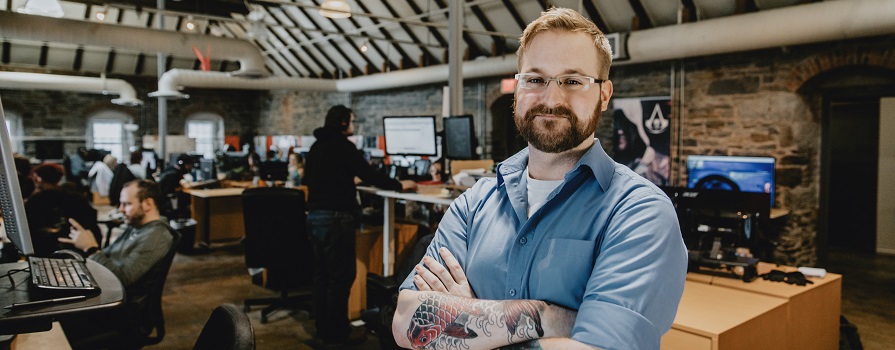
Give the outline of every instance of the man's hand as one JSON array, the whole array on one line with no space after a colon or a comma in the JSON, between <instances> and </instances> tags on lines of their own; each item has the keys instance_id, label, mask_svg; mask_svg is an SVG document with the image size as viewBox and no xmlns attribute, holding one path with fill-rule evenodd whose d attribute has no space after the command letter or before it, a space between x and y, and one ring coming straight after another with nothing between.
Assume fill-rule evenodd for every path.
<instances>
[{"instance_id":1,"label":"man's hand","mask_svg":"<svg viewBox=\"0 0 895 350\"><path fill-rule=\"evenodd\" d=\"M439 253L447 266L447 269L436 260L428 256L424 257L423 261L428 269L419 264L415 268L417 274L414 278L414 283L420 291L434 291L447 293L456 296L471 298L476 298L462 268L457 260L447 248L443 247L439 249Z\"/></svg>"},{"instance_id":2,"label":"man's hand","mask_svg":"<svg viewBox=\"0 0 895 350\"><path fill-rule=\"evenodd\" d=\"M69 238L62 237L58 238L59 242L71 244L82 251L86 251L90 248L94 247L98 248L99 246L92 232L82 227L76 220L69 218L69 222L72 226L69 234Z\"/></svg>"}]
</instances>

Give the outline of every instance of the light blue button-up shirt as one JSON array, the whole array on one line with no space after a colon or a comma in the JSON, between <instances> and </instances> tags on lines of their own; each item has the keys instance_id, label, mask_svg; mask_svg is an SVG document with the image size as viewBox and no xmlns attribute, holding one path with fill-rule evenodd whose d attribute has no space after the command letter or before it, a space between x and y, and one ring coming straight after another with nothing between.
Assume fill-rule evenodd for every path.
<instances>
[{"instance_id":1,"label":"light blue button-up shirt","mask_svg":"<svg viewBox=\"0 0 895 350\"><path fill-rule=\"evenodd\" d=\"M436 249L446 246L457 258L478 298L499 300L514 299L542 300L578 311L572 334L574 340L606 349L658 349L661 336L670 329L683 291L687 264L687 255L674 209L666 195L649 181L610 159L595 139L595 144L565 177L563 183L548 196L545 205L529 218L525 171L528 160L528 149L523 150L501 164L496 178L483 179L452 203L440 224L426 255L443 262ZM412 281L415 271L402 284L401 289L416 289Z\"/></svg>"}]
</instances>

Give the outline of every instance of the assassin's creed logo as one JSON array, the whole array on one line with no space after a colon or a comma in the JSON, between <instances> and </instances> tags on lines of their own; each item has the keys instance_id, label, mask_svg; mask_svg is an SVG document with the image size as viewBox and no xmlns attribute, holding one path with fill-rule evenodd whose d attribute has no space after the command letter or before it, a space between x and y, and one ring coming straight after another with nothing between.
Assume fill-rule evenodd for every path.
<instances>
[{"instance_id":1,"label":"assassin's creed logo","mask_svg":"<svg viewBox=\"0 0 895 350\"><path fill-rule=\"evenodd\" d=\"M656 103L652 112L649 118L644 122L646 130L653 134L660 134L664 132L669 126L669 121L663 114L659 103Z\"/></svg>"}]
</instances>

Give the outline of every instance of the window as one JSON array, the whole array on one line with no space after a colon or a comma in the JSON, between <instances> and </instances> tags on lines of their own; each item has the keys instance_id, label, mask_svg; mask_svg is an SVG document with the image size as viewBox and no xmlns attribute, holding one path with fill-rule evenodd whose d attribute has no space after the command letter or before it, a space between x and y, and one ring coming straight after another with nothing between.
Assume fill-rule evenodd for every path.
<instances>
[{"instance_id":1,"label":"window","mask_svg":"<svg viewBox=\"0 0 895 350\"><path fill-rule=\"evenodd\" d=\"M9 133L12 145L12 152L18 152L20 153L24 151L23 140L22 141L23 133L22 120L15 112L7 111L5 117L6 127Z\"/></svg>"},{"instance_id":2,"label":"window","mask_svg":"<svg viewBox=\"0 0 895 350\"><path fill-rule=\"evenodd\" d=\"M125 130L124 125L129 122L129 118L125 114L115 111L102 111L89 118L87 133L87 144L88 148L100 149L109 151L120 162L127 162L125 155L128 155L128 149L132 141Z\"/></svg>"},{"instance_id":3,"label":"window","mask_svg":"<svg viewBox=\"0 0 895 350\"><path fill-rule=\"evenodd\" d=\"M215 152L224 142L223 118L218 115L209 113L200 113L188 117L186 123L186 136L196 140L196 152L204 155L205 158L213 158Z\"/></svg>"}]
</instances>

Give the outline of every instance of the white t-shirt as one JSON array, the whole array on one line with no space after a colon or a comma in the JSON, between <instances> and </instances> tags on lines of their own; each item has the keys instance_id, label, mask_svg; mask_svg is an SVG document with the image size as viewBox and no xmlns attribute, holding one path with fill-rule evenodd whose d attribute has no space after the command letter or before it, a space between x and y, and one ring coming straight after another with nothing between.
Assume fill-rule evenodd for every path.
<instances>
[{"instance_id":1,"label":"white t-shirt","mask_svg":"<svg viewBox=\"0 0 895 350\"><path fill-rule=\"evenodd\" d=\"M527 166L525 172L527 179L527 185L528 201L529 205L528 210L528 217L530 217L539 209L544 205L549 194L561 184L564 180L541 180L533 179L530 175Z\"/></svg>"}]
</instances>

